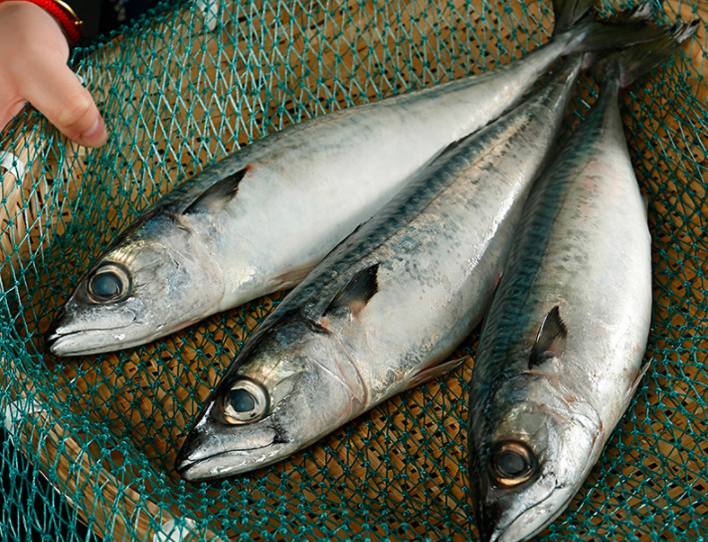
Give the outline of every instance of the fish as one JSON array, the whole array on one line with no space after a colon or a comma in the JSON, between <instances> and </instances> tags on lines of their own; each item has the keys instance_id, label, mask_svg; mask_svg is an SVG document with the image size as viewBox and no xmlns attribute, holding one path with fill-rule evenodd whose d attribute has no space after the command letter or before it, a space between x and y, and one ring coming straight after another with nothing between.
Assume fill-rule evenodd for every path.
<instances>
[{"instance_id":1,"label":"fish","mask_svg":"<svg viewBox=\"0 0 708 542\"><path fill-rule=\"evenodd\" d=\"M631 48L596 63L592 70L602 89L590 112L537 183L529 197L498 288L482 328L470 387L468 425L470 487L478 530L483 542L515 542L532 538L563 512L589 473L634 394L649 364L644 362L652 311L651 241L645 205L632 166L619 111L618 92L663 59L696 30L696 23L674 27L672 35L640 48Z\"/></svg>"},{"instance_id":2,"label":"fish","mask_svg":"<svg viewBox=\"0 0 708 542\"><path fill-rule=\"evenodd\" d=\"M532 86L561 56L654 38L654 30L643 25L625 24L618 33L618 26L596 22L587 14L591 0L555 1L558 19L554 38L525 57L490 72L314 118L272 134L228 156L170 191L127 228L90 267L45 333L45 348L56 356L90 355L142 345L184 328L218 312L228 310L263 295L296 286L333 247L377 211L406 185L412 176L451 143L478 130L517 104Z\"/></svg>"},{"instance_id":3,"label":"fish","mask_svg":"<svg viewBox=\"0 0 708 542\"><path fill-rule=\"evenodd\" d=\"M375 215L337 246L265 320L226 370L187 436L176 461L177 472L189 482L234 475L274 463L303 448L395 394L429 380L454 368L460 360L443 361L479 322L495 288L531 183L549 158L583 60L575 55L531 98L483 130L453 144Z\"/></svg>"}]
</instances>

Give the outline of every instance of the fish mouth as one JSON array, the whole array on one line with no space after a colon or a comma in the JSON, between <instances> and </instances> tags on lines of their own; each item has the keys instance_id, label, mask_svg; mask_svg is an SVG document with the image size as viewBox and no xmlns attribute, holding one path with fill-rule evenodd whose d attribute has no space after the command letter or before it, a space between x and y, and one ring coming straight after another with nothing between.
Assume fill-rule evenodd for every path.
<instances>
[{"instance_id":1,"label":"fish mouth","mask_svg":"<svg viewBox=\"0 0 708 542\"><path fill-rule=\"evenodd\" d=\"M125 329L134 323L136 319L134 314L130 320L122 325L104 329L100 328L76 330L66 330L61 318L56 319L44 334L44 347L46 352L56 356L75 356L97 354L127 348L133 345L129 340L124 342L125 334L121 334L121 330ZM106 341L106 337L110 337L111 341Z\"/></svg>"},{"instance_id":2,"label":"fish mouth","mask_svg":"<svg viewBox=\"0 0 708 542\"><path fill-rule=\"evenodd\" d=\"M480 527L480 536L483 542L517 542L530 539L537 535L563 511L572 499L574 493L565 501L564 505L557 507L557 511L551 515L543 515L543 506L555 493L561 487L557 486L542 499L526 509L501 527L498 522L501 517L501 511L497 510L497 514L488 514L486 510L482 512L482 521ZM534 525L533 519L545 519L540 524ZM534 530L528 531L529 523ZM540 508L539 514L534 512Z\"/></svg>"},{"instance_id":3,"label":"fish mouth","mask_svg":"<svg viewBox=\"0 0 708 542\"><path fill-rule=\"evenodd\" d=\"M198 421L183 443L175 461L175 468L182 478L190 482L211 480L244 473L276 462L284 458L298 448L296 443L288 439L284 439L269 421L256 423L252 426L245 425L229 428L210 419L211 407L208 407L202 419Z\"/></svg>"},{"instance_id":4,"label":"fish mouth","mask_svg":"<svg viewBox=\"0 0 708 542\"><path fill-rule=\"evenodd\" d=\"M187 482L209 481L240 474L269 465L285 457L282 453L286 447L286 443L276 443L274 438L270 443L243 449L220 452L207 457L192 460L188 457L181 457L184 449L180 451L175 463L175 471Z\"/></svg>"}]
</instances>

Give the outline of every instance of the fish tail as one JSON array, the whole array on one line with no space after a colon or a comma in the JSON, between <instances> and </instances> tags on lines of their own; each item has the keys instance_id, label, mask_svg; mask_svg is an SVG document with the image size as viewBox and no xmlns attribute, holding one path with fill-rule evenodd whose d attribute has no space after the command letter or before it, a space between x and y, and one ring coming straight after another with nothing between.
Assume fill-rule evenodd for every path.
<instances>
[{"instance_id":1,"label":"fish tail","mask_svg":"<svg viewBox=\"0 0 708 542\"><path fill-rule=\"evenodd\" d=\"M592 75L601 86L611 80L617 80L621 88L627 87L637 79L665 60L686 40L691 37L698 27L700 21L696 20L689 23L679 23L668 28L668 34L661 38L647 43L643 43L608 55L594 63L592 70Z\"/></svg>"},{"instance_id":2,"label":"fish tail","mask_svg":"<svg viewBox=\"0 0 708 542\"><path fill-rule=\"evenodd\" d=\"M582 19L586 16L593 4L594 0L553 0L553 6L555 17L554 35L563 33L569 30L574 26Z\"/></svg>"},{"instance_id":3,"label":"fish tail","mask_svg":"<svg viewBox=\"0 0 708 542\"><path fill-rule=\"evenodd\" d=\"M585 10L581 18L577 20L564 31L573 36L564 50L564 54L575 54L624 48L638 44L652 41L665 37L670 29L655 23L651 4L647 2L635 8L621 13L611 21L598 21ZM557 27L557 33L566 26L565 17L559 20ZM565 9L566 2L557 1L563 3L558 9ZM580 9L576 8L579 14Z\"/></svg>"}]
</instances>

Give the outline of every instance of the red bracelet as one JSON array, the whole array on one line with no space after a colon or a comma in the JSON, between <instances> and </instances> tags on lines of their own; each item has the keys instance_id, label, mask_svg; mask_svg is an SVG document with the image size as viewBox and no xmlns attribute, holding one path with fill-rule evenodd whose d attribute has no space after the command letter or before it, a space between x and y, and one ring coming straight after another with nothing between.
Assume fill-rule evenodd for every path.
<instances>
[{"instance_id":1,"label":"red bracelet","mask_svg":"<svg viewBox=\"0 0 708 542\"><path fill-rule=\"evenodd\" d=\"M35 4L47 11L58 21L68 38L70 45L77 43L83 36L83 23L69 5L60 0L26 0Z\"/></svg>"}]
</instances>

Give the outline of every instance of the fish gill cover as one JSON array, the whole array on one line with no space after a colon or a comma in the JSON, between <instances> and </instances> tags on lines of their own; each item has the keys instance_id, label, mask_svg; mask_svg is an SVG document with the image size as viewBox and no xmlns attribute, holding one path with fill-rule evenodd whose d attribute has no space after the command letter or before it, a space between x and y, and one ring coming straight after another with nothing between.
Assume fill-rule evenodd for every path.
<instances>
[{"instance_id":1,"label":"fish gill cover","mask_svg":"<svg viewBox=\"0 0 708 542\"><path fill-rule=\"evenodd\" d=\"M474 333L452 357L468 356L465 363L442 380L393 398L303 451L274 466L217 483L188 485L172 468L181 443L210 390L251 333L283 297L282 293L262 298L141 348L62 361L44 353L41 335L93 260L161 194L231 151L286 126L317 115L488 70L517 58L550 39L553 17L550 3L482 1L347 2L270 0L223 2L171 2L113 40L75 49L72 62L103 111L112 135L106 147L93 151L70 144L37 113L27 108L1 137L0 258L0 412L3 423L0 453L3 493L0 503L0 540L25 540L29 532L68 542L96 535L116 540L353 540L462 539L476 536L467 481L466 399L478 333ZM638 393L591 474L566 512L539 536L538 540L702 540L707 536L708 348L708 233L705 172L708 116L705 56L707 8L699 0L653 2L666 21L701 19L700 29L673 58L622 94L622 111L628 143L642 191L648 196L653 261L654 313L646 358L654 360ZM596 95L596 87L585 77L569 116L568 133L583 117ZM598 3L605 15L632 4Z\"/></svg>"}]
</instances>

